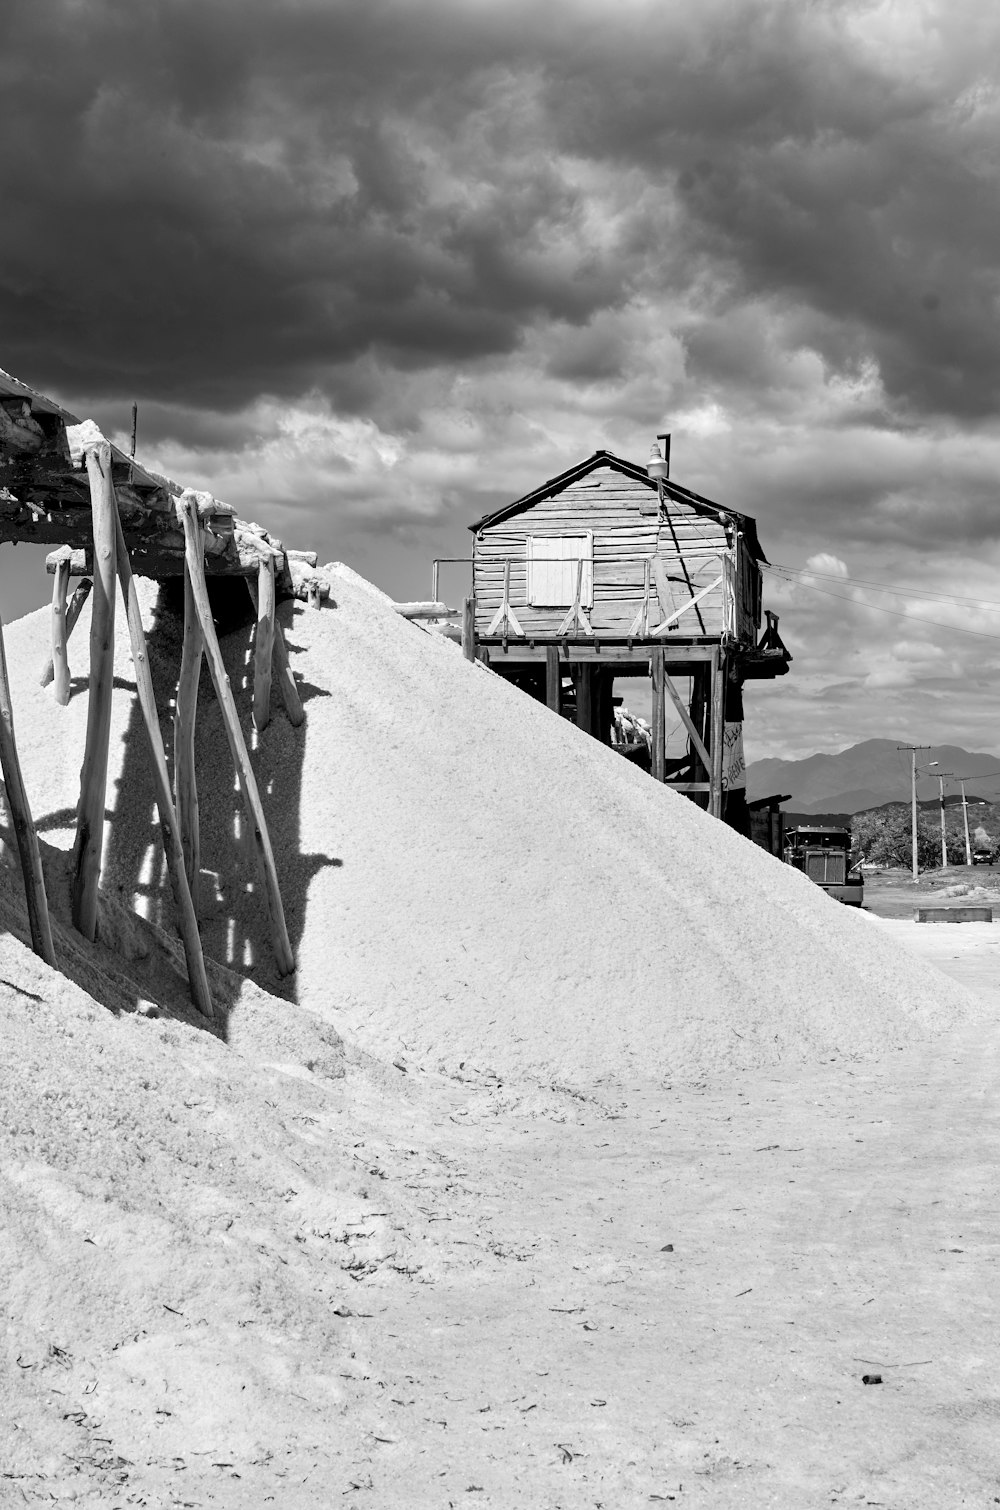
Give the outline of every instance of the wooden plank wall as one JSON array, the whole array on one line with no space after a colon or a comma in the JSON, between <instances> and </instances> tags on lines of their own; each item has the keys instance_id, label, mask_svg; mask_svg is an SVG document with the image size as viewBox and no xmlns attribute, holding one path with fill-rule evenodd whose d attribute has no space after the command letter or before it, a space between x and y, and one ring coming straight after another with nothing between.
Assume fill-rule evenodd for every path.
<instances>
[{"instance_id":1,"label":"wooden plank wall","mask_svg":"<svg viewBox=\"0 0 1000 1510\"><path fill-rule=\"evenodd\" d=\"M566 613L566 607L538 608L527 606L526 538L531 534L580 534L590 529L594 536L594 604L589 616L595 633L626 635L642 603L645 560L657 555L665 560L674 603L661 610L653 581L649 616L654 627L664 613L679 607L692 596L685 580L685 566L695 594L721 574L720 552L727 549L723 524L671 500L670 523L657 519L654 492L610 467L599 468L565 490L488 529L475 542L474 582L477 633L484 635L502 599L505 558L511 561L510 599L526 637L556 633ZM703 630L693 609L680 619L677 634L720 636L723 629L721 586L700 602ZM743 545L735 580L741 598L757 569ZM748 623L745 606L737 607L737 625L745 632Z\"/></svg>"}]
</instances>

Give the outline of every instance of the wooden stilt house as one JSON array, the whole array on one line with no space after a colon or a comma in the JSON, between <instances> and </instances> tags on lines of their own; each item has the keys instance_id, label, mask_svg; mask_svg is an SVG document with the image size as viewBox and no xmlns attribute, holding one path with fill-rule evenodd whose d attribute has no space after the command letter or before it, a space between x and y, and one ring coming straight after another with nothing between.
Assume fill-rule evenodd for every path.
<instances>
[{"instance_id":1,"label":"wooden stilt house","mask_svg":"<svg viewBox=\"0 0 1000 1510\"><path fill-rule=\"evenodd\" d=\"M742 828L746 828L742 746L742 688L746 681L784 675L791 659L777 632L777 617L769 612L762 633L762 551L753 519L681 487L666 476L667 466L657 446L647 468L602 451L473 524L473 611L475 652L495 670L560 711L571 697L578 725L596 737L612 742L615 678L641 676L652 680L652 774ZM687 750L671 760L664 746L668 702L674 708L686 735Z\"/></svg>"}]
</instances>

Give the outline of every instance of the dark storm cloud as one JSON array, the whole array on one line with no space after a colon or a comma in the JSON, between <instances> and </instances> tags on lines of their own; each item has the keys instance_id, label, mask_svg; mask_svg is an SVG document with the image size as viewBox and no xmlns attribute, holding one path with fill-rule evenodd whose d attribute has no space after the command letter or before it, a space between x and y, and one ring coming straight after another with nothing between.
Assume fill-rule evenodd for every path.
<instances>
[{"instance_id":1,"label":"dark storm cloud","mask_svg":"<svg viewBox=\"0 0 1000 1510\"><path fill-rule=\"evenodd\" d=\"M880 14L873 5L764 0L698 5L509 4L319 0L114 0L7 0L0 58L0 122L6 147L0 166L0 319L6 364L76 394L129 393L232 410L262 392L290 396L318 386L344 408L372 403L371 369L356 375L364 357L404 370L508 356L532 327L552 319L585 332L550 356L553 376L582 383L616 372L617 346L587 337L585 326L636 296L683 295L691 378L761 392L781 385L781 359L805 341L837 372L875 358L891 401L904 410L971 416L991 414L1000 396L997 250L1000 228L990 95L983 85L997 39L975 8L954 5L934 22L914 15L911 68L895 36L879 50L859 40L858 25ZM740 313L754 301L787 314L778 339L758 341ZM929 67L925 31L938 25Z\"/></svg>"}]
</instances>

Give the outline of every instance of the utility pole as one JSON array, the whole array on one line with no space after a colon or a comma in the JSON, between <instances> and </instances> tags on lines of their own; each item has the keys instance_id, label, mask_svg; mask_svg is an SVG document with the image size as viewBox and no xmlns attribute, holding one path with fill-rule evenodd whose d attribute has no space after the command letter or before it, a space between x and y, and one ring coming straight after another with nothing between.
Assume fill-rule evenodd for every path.
<instances>
[{"instance_id":1,"label":"utility pole","mask_svg":"<svg viewBox=\"0 0 1000 1510\"><path fill-rule=\"evenodd\" d=\"M953 777L954 773L944 772L936 772L939 782L939 801L941 837L942 869L947 869L947 848L945 814L944 781Z\"/></svg>"},{"instance_id":2,"label":"utility pole","mask_svg":"<svg viewBox=\"0 0 1000 1510\"><path fill-rule=\"evenodd\" d=\"M917 810L916 781L916 751L930 749L930 746L908 745L897 746L897 750L911 752L911 835L912 857L912 878L915 884L919 877L918 857L918 833Z\"/></svg>"},{"instance_id":3,"label":"utility pole","mask_svg":"<svg viewBox=\"0 0 1000 1510\"><path fill-rule=\"evenodd\" d=\"M963 815L964 834L967 868L972 866L972 856L968 817L968 806L966 796L966 782L968 778L956 777L961 786L961 796Z\"/></svg>"}]
</instances>

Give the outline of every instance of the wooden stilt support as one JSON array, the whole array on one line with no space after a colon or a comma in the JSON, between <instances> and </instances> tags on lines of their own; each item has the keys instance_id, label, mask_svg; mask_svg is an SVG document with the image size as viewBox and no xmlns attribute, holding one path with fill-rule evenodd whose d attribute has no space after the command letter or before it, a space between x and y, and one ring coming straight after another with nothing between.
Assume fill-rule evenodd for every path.
<instances>
[{"instance_id":1,"label":"wooden stilt support","mask_svg":"<svg viewBox=\"0 0 1000 1510\"><path fill-rule=\"evenodd\" d=\"M273 945L279 971L287 975L295 969L295 962L286 926L272 849L255 777L252 769L230 684L214 627L205 576L203 551L193 523L193 510L190 500L182 497L176 501L185 532L185 560L204 637L205 650L222 713L225 730L243 794L247 820L253 827L255 845L263 876L271 924Z\"/></svg>"},{"instance_id":2,"label":"wooden stilt support","mask_svg":"<svg viewBox=\"0 0 1000 1510\"><path fill-rule=\"evenodd\" d=\"M254 661L253 720L258 733L265 729L270 719L271 671L275 640L275 580L273 555L262 559L258 567L257 596L257 610Z\"/></svg>"},{"instance_id":3,"label":"wooden stilt support","mask_svg":"<svg viewBox=\"0 0 1000 1510\"><path fill-rule=\"evenodd\" d=\"M184 627L181 664L175 703L174 726L174 802L189 891L196 914L200 903L200 825L195 760L195 740L198 696L203 650L203 637L189 576L185 570ZM195 513L195 527L200 542L202 529L200 520Z\"/></svg>"},{"instance_id":4,"label":"wooden stilt support","mask_svg":"<svg viewBox=\"0 0 1000 1510\"><path fill-rule=\"evenodd\" d=\"M115 506L117 570L126 611L139 702L146 730L153 773L162 840L176 908L178 929L183 943L192 998L197 1009L209 1020L214 1019L214 1009L207 977L194 904L188 882L178 822L173 803L139 603L119 517Z\"/></svg>"},{"instance_id":5,"label":"wooden stilt support","mask_svg":"<svg viewBox=\"0 0 1000 1510\"><path fill-rule=\"evenodd\" d=\"M305 715L298 689L291 669L288 649L281 623L275 612L274 627L273 668L275 680L289 721L295 728L304 723ZM258 606L259 596L257 583L248 577L246 583L256 613Z\"/></svg>"},{"instance_id":6,"label":"wooden stilt support","mask_svg":"<svg viewBox=\"0 0 1000 1510\"><path fill-rule=\"evenodd\" d=\"M652 730L651 773L654 779L661 782L665 781L665 652L661 647L653 648L650 655L652 688Z\"/></svg>"},{"instance_id":7,"label":"wooden stilt support","mask_svg":"<svg viewBox=\"0 0 1000 1510\"><path fill-rule=\"evenodd\" d=\"M664 679L665 689L676 709L688 734L693 750L705 767L707 772L710 768L710 762L708 752L699 732L694 723L689 712L668 673L664 672Z\"/></svg>"},{"instance_id":8,"label":"wooden stilt support","mask_svg":"<svg viewBox=\"0 0 1000 1510\"><path fill-rule=\"evenodd\" d=\"M115 596L116 513L113 489L111 447L106 440L87 451L86 460L91 494L94 546L94 580L90 644L90 680L86 738L74 849L71 892L73 925L92 943L96 936L98 895L103 839L113 679Z\"/></svg>"},{"instance_id":9,"label":"wooden stilt support","mask_svg":"<svg viewBox=\"0 0 1000 1510\"><path fill-rule=\"evenodd\" d=\"M593 687L594 667L581 662L576 669L576 723L578 728L589 734L593 734L593 714L594 710Z\"/></svg>"},{"instance_id":10,"label":"wooden stilt support","mask_svg":"<svg viewBox=\"0 0 1000 1510\"><path fill-rule=\"evenodd\" d=\"M468 596L463 600L462 633L462 651L467 660L476 660L475 601L474 596Z\"/></svg>"},{"instance_id":11,"label":"wooden stilt support","mask_svg":"<svg viewBox=\"0 0 1000 1510\"><path fill-rule=\"evenodd\" d=\"M12 707L2 631L0 626L0 760L7 799L19 852L33 949L47 964L55 968L56 963L37 836L32 819L16 747Z\"/></svg>"},{"instance_id":12,"label":"wooden stilt support","mask_svg":"<svg viewBox=\"0 0 1000 1510\"><path fill-rule=\"evenodd\" d=\"M92 589L92 581L85 577L77 586L69 600L65 614L65 641L68 651L68 642ZM43 665L39 680L41 687L49 685L54 679L54 661L51 653Z\"/></svg>"},{"instance_id":13,"label":"wooden stilt support","mask_svg":"<svg viewBox=\"0 0 1000 1510\"><path fill-rule=\"evenodd\" d=\"M724 728L724 702L726 667L718 647L713 647L711 667L711 735L709 748L710 760L710 781L709 812L718 819L722 814L722 771Z\"/></svg>"},{"instance_id":14,"label":"wooden stilt support","mask_svg":"<svg viewBox=\"0 0 1000 1510\"><path fill-rule=\"evenodd\" d=\"M51 653L53 672L55 701L64 707L68 702L70 695L70 672L67 649L67 602L70 568L69 559L59 560L53 575L51 623Z\"/></svg>"},{"instance_id":15,"label":"wooden stilt support","mask_svg":"<svg viewBox=\"0 0 1000 1510\"><path fill-rule=\"evenodd\" d=\"M548 707L559 714L561 706L561 673L558 646L549 644L546 648L546 699Z\"/></svg>"}]
</instances>

